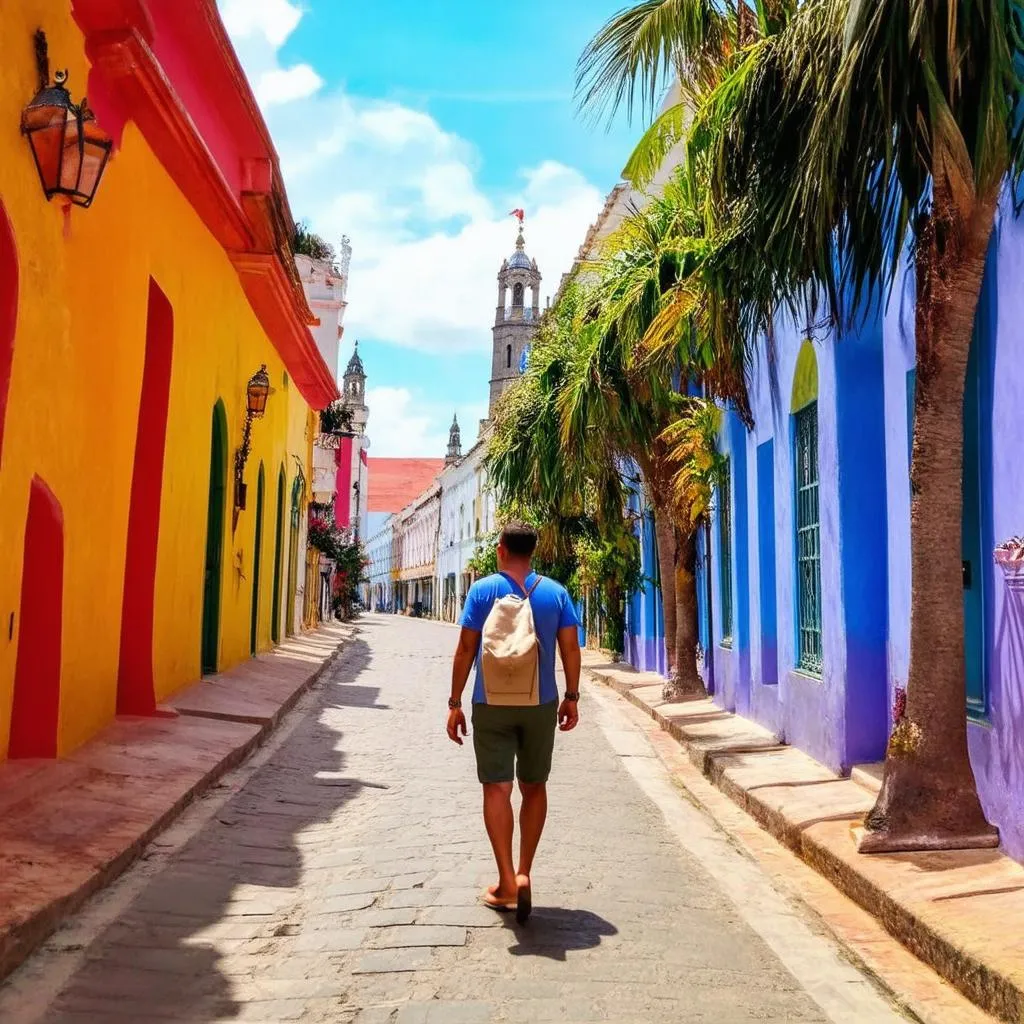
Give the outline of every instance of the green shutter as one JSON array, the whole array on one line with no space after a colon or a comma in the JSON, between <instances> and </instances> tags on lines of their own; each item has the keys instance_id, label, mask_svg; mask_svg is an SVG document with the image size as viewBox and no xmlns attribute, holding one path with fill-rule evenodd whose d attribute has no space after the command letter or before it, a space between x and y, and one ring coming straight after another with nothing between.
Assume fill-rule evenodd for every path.
<instances>
[{"instance_id":1,"label":"green shutter","mask_svg":"<svg viewBox=\"0 0 1024 1024\"><path fill-rule=\"evenodd\" d=\"M818 675L822 667L821 584L817 402L812 402L795 414L795 455L797 550L798 634L798 669Z\"/></svg>"}]
</instances>

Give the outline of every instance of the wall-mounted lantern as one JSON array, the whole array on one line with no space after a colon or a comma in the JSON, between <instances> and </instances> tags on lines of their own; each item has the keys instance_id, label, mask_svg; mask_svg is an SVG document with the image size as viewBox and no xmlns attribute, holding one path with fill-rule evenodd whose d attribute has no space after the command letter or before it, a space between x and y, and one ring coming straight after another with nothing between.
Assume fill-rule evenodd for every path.
<instances>
[{"instance_id":1,"label":"wall-mounted lantern","mask_svg":"<svg viewBox=\"0 0 1024 1024\"><path fill-rule=\"evenodd\" d=\"M112 148L112 140L98 126L85 98L78 105L74 104L65 86L68 76L66 71L56 72L53 85L49 84L49 61L45 34L41 30L36 32L35 43L40 89L22 113L21 130L28 140L46 197L64 196L77 206L88 207L95 197Z\"/></svg>"},{"instance_id":2,"label":"wall-mounted lantern","mask_svg":"<svg viewBox=\"0 0 1024 1024\"><path fill-rule=\"evenodd\" d=\"M264 364L250 379L247 386L247 413L250 418L260 418L265 414L267 400L271 390L269 377Z\"/></svg>"},{"instance_id":3,"label":"wall-mounted lantern","mask_svg":"<svg viewBox=\"0 0 1024 1024\"><path fill-rule=\"evenodd\" d=\"M248 381L247 390L246 418L243 430L242 442L235 454L234 508L233 515L233 527L237 525L238 513L246 508L246 499L247 487L244 481L244 469L251 450L251 432L253 420L264 416L268 398L272 390L265 363Z\"/></svg>"}]
</instances>

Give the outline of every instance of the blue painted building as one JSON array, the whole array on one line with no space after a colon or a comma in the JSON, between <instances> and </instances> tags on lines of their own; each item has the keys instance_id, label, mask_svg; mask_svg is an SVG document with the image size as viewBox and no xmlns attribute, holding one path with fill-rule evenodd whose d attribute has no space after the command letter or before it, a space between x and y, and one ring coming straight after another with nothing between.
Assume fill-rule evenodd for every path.
<instances>
[{"instance_id":1,"label":"blue painted building","mask_svg":"<svg viewBox=\"0 0 1024 1024\"><path fill-rule=\"evenodd\" d=\"M909 667L910 569L910 444L915 373L913 273L903 273L890 303L865 315L857 329L838 336L806 324L779 321L771 354L762 350L748 378L755 425L749 432L733 411L724 415L719 447L728 458L728 482L715 497L709 545L700 537L698 588L705 678L717 704L752 718L838 772L885 757L895 686L905 685ZM1024 226L1006 207L993 246L978 314L964 409L964 589L970 751L982 801L1011 855L1024 860L1024 578L1008 584L992 553L997 543L1024 532L1024 300ZM665 663L653 522L637 489L633 496L648 582L629 602L627 659L640 669L664 672Z\"/></svg>"},{"instance_id":2,"label":"blue painted building","mask_svg":"<svg viewBox=\"0 0 1024 1024\"><path fill-rule=\"evenodd\" d=\"M644 578L640 589L632 593L626 602L625 660L643 671L667 674L667 655L665 643L662 597L653 512L646 502L636 467L627 467L622 474L627 481L628 510L635 523L635 531L639 541Z\"/></svg>"}]
</instances>

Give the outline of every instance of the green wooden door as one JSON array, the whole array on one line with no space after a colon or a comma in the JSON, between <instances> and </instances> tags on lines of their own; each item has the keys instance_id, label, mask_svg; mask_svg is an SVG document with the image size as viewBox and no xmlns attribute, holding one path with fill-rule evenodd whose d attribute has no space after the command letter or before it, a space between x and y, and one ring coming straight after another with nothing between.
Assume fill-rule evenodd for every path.
<instances>
[{"instance_id":1,"label":"green wooden door","mask_svg":"<svg viewBox=\"0 0 1024 1024\"><path fill-rule=\"evenodd\" d=\"M288 582L286 596L286 635L294 635L294 622L295 604L297 595L299 548L299 530L301 510L302 477L297 477L293 485L292 494L291 515L289 545L289 559Z\"/></svg>"},{"instance_id":2,"label":"green wooden door","mask_svg":"<svg viewBox=\"0 0 1024 1024\"><path fill-rule=\"evenodd\" d=\"M281 567L283 540L284 512L284 497L286 485L284 469L282 468L279 473L277 492L274 555L272 609L272 618L271 631L272 641L276 644L280 642L281 634L280 624L281 612Z\"/></svg>"},{"instance_id":3,"label":"green wooden door","mask_svg":"<svg viewBox=\"0 0 1024 1024\"><path fill-rule=\"evenodd\" d=\"M207 535L204 580L201 661L201 667L204 674L216 672L219 654L219 633L223 546L227 459L227 430L225 410L222 402L218 401L213 410L212 420Z\"/></svg>"},{"instance_id":4,"label":"green wooden door","mask_svg":"<svg viewBox=\"0 0 1024 1024\"><path fill-rule=\"evenodd\" d=\"M263 542L263 516L265 481L264 467L261 462L259 469L257 487L252 580L252 597L250 643L251 653L254 657L258 649L258 639L260 587L261 555Z\"/></svg>"}]
</instances>

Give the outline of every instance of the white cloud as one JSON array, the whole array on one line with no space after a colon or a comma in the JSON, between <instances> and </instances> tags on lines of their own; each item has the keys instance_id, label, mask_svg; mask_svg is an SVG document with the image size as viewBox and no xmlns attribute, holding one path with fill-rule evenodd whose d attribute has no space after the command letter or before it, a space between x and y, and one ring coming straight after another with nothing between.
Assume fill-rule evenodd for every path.
<instances>
[{"instance_id":1,"label":"white cloud","mask_svg":"<svg viewBox=\"0 0 1024 1024\"><path fill-rule=\"evenodd\" d=\"M555 293L562 273L569 268L587 229L599 213L602 201L599 191L569 168L561 167L557 178L552 177L552 167L526 173L522 193L507 198L500 208L487 215L477 215L454 230L435 230L423 237L390 238L388 244L373 244L362 252L359 232L352 230L355 251L347 317L348 329L356 336L372 336L417 349L438 352L488 351L497 298L496 276L502 260L514 250L515 228L503 211L522 205L531 211L526 230L528 253L536 259L543 275L542 295ZM545 178L553 189L553 202L543 198Z\"/></svg>"},{"instance_id":2,"label":"white cloud","mask_svg":"<svg viewBox=\"0 0 1024 1024\"><path fill-rule=\"evenodd\" d=\"M220 12L228 32L235 41L260 37L276 49L282 46L298 25L302 16L302 9L286 0L220 0Z\"/></svg>"},{"instance_id":3,"label":"white cloud","mask_svg":"<svg viewBox=\"0 0 1024 1024\"><path fill-rule=\"evenodd\" d=\"M340 88L325 89L317 70L305 64L283 66L279 49L301 20L301 8L287 0L219 0L224 19L265 114L279 152L293 213L331 241L348 234L354 250L346 318L347 334L423 351L489 354L497 293L496 276L502 260L514 251L515 225L506 212L521 206L527 211L527 252L536 259L543 275L542 294L553 295L602 205L602 194L574 169L552 160L521 170L519 186L499 195L486 193L479 183L479 154L468 141L446 130L431 115L396 102L355 97ZM426 406L404 388L375 388L371 430L375 454L443 455L452 410ZM476 421L485 410L466 410L466 435L476 435Z\"/></svg>"},{"instance_id":4,"label":"white cloud","mask_svg":"<svg viewBox=\"0 0 1024 1024\"><path fill-rule=\"evenodd\" d=\"M366 400L371 413L368 429L371 444L370 457L406 457L443 458L447 448L452 411L451 407L427 404L406 387L379 386L368 388ZM480 419L486 415L486 405L467 405L458 407L457 413L461 427L464 451L468 449L476 439Z\"/></svg>"},{"instance_id":5,"label":"white cloud","mask_svg":"<svg viewBox=\"0 0 1024 1024\"><path fill-rule=\"evenodd\" d=\"M266 72L260 76L255 88L256 97L262 108L276 104L287 103L313 95L321 88L324 82L309 64L300 64L287 69L276 69Z\"/></svg>"}]
</instances>

